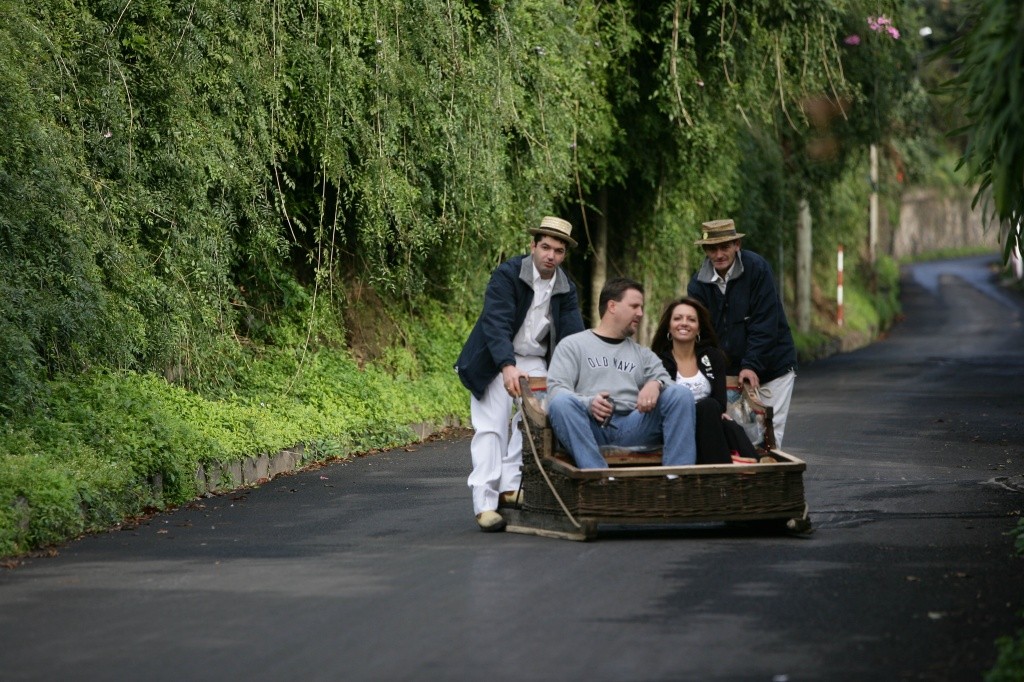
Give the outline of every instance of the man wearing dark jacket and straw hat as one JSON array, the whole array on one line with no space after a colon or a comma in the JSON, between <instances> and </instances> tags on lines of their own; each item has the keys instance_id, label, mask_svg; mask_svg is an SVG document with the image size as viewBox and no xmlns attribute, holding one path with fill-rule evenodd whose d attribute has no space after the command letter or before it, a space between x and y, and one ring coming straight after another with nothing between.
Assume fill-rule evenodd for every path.
<instances>
[{"instance_id":1,"label":"man wearing dark jacket and straw hat","mask_svg":"<svg viewBox=\"0 0 1024 682\"><path fill-rule=\"evenodd\" d=\"M467 481L472 490L474 511L480 529L487 532L504 530L506 524L497 509L502 506L514 506L521 503L522 436L517 427L522 413L513 411L514 398L520 395L519 379L528 376L546 376L548 362L555 345L563 338L584 329L575 286L561 267L568 248L577 245L571 237L572 224L557 217L545 217L538 227L527 230L534 236L529 254L514 257L502 263L493 271L485 293L483 309L454 366L463 384L471 393L471 419L475 433L471 442L472 472Z\"/></svg>"},{"instance_id":2,"label":"man wearing dark jacket and straw hat","mask_svg":"<svg viewBox=\"0 0 1024 682\"><path fill-rule=\"evenodd\" d=\"M723 351L727 354L730 375L738 375L740 380L760 389L763 402L773 407L773 426L777 446L781 448L795 377L796 349L770 266L764 258L753 252L741 249L742 233L737 233L733 219L702 222L702 237L694 243L703 247L706 256L700 268L689 281L688 293L708 308Z\"/></svg>"}]
</instances>

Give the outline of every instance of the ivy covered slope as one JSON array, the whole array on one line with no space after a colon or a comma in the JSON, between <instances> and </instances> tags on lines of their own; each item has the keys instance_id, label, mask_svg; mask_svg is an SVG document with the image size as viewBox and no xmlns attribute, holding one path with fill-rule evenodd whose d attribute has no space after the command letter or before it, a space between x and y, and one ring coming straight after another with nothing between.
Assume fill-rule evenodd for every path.
<instances>
[{"instance_id":1,"label":"ivy covered slope","mask_svg":"<svg viewBox=\"0 0 1024 682\"><path fill-rule=\"evenodd\" d=\"M808 201L815 219L815 269L826 288L833 244L862 240L866 202L847 196L864 167L867 144L915 134L903 123L915 119L910 44L867 33L865 16L884 10L897 25L906 14L902 4L804 0L711 1L401 0L259 3L92 0L0 1L0 271L0 555L21 552L197 495L196 468L300 445L314 459L411 441L410 424L467 417L467 398L450 367L477 311L489 271L503 258L526 249L526 228L548 213L573 219L581 243L568 264L588 303L605 275L627 273L646 282L652 313L682 288L699 254L691 243L699 221L731 214L740 221L749 246L768 255L785 281L790 280L797 206ZM866 32L862 50L841 41L855 29ZM858 270L849 267L848 291L858 289ZM828 335L828 325L805 332Z\"/></svg>"},{"instance_id":2,"label":"ivy covered slope","mask_svg":"<svg viewBox=\"0 0 1024 682\"><path fill-rule=\"evenodd\" d=\"M409 441L411 423L465 415L466 402L450 368L466 329L433 301L466 300L459 280L475 278L493 253L522 247L521 218L551 211L552 198L567 186L572 152L568 143L576 120L603 105L599 70L608 60L592 22L553 2L482 10L471 3L286 3L56 2L2 4L0 104L7 131L0 145L1 295L0 300L0 397L6 422L0 445L0 554L21 551L107 524L152 505L182 502L196 495L196 465L305 443L311 456L338 454Z\"/></svg>"}]
</instances>

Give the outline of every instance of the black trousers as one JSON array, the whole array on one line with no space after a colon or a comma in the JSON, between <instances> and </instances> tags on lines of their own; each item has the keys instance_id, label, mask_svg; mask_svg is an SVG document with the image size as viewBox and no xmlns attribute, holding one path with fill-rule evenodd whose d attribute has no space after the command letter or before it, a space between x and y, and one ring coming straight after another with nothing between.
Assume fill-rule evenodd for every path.
<instances>
[{"instance_id":1,"label":"black trousers","mask_svg":"<svg viewBox=\"0 0 1024 682\"><path fill-rule=\"evenodd\" d=\"M735 449L743 457L757 458L757 453L741 426L730 420L723 419L720 404L712 398L708 397L696 402L696 429L697 464L732 464L732 453Z\"/></svg>"}]
</instances>

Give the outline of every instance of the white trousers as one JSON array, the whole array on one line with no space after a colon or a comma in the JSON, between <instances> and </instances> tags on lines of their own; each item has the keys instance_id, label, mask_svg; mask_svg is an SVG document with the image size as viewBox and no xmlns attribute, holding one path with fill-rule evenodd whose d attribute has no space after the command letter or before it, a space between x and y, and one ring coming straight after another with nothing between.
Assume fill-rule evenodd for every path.
<instances>
[{"instance_id":1,"label":"white trousers","mask_svg":"<svg viewBox=\"0 0 1024 682\"><path fill-rule=\"evenodd\" d=\"M474 513L497 510L499 492L515 491L519 488L521 480L522 448L522 436L518 427L522 412L517 408L513 415L514 400L506 391L503 382L503 376L500 372L488 386L481 401L471 396L471 421L475 432L471 442L471 454L473 470L468 479L468 485L472 490ZM516 355L516 367L532 376L546 376L547 368L543 357Z\"/></svg>"},{"instance_id":2,"label":"white trousers","mask_svg":"<svg viewBox=\"0 0 1024 682\"><path fill-rule=\"evenodd\" d=\"M783 436L788 415L796 375L795 371L791 371L771 381L761 385L763 391L761 397L763 404L773 407L773 417L772 421L777 448L782 449Z\"/></svg>"}]
</instances>

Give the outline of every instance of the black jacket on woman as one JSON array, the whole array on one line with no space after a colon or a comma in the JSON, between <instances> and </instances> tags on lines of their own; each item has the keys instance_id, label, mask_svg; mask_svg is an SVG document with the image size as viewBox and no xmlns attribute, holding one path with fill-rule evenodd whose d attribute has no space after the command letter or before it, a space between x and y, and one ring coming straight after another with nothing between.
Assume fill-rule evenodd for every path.
<instances>
[{"instance_id":1,"label":"black jacket on woman","mask_svg":"<svg viewBox=\"0 0 1024 682\"><path fill-rule=\"evenodd\" d=\"M711 385L711 393L710 398L714 399L720 407L719 414L725 411L727 403L726 383L727 361L724 352L712 345L706 345L695 349L698 369L707 379ZM674 358L670 352L659 356L673 380L677 377L678 369Z\"/></svg>"},{"instance_id":2,"label":"black jacket on woman","mask_svg":"<svg viewBox=\"0 0 1024 682\"><path fill-rule=\"evenodd\" d=\"M696 402L696 426L697 464L727 464L732 462L732 452L736 451L743 457L756 458L756 451L740 425L730 420L723 420L722 415L726 409L727 402L726 379L726 358L724 353L715 346L706 345L695 349L698 370L706 377L711 385L711 394ZM658 356L674 381L679 371L671 352Z\"/></svg>"}]
</instances>

